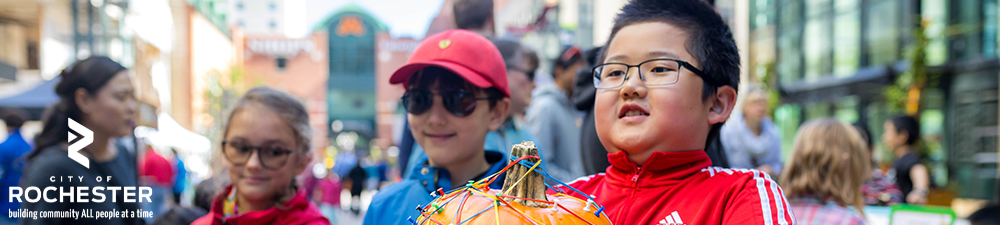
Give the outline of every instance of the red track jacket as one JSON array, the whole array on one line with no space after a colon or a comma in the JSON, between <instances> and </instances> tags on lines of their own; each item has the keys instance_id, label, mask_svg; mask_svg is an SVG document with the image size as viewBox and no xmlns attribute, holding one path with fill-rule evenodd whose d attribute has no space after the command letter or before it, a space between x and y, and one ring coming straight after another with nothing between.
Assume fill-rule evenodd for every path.
<instances>
[{"instance_id":1,"label":"red track jacket","mask_svg":"<svg viewBox=\"0 0 1000 225\"><path fill-rule=\"evenodd\" d=\"M608 155L611 164L604 173L580 178L567 184L581 191L596 196L596 203L601 204L613 223L617 225L669 225L684 224L691 225L714 224L794 224L794 218L779 186L766 173L748 169L725 169L711 166L711 161L703 151L687 151L683 152L654 152L644 166L640 167L630 160L624 151ZM584 197L565 187L555 186L565 192L579 198Z\"/></svg>"}]
</instances>

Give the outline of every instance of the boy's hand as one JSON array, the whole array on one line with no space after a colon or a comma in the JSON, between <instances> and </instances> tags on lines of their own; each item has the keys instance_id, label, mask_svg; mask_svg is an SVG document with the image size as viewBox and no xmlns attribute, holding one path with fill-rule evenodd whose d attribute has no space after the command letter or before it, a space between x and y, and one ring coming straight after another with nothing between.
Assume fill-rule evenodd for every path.
<instances>
[{"instance_id":1,"label":"boy's hand","mask_svg":"<svg viewBox=\"0 0 1000 225\"><path fill-rule=\"evenodd\" d=\"M769 165L762 165L764 166L757 167L756 170L758 170L768 174L772 174L773 171L771 166Z\"/></svg>"}]
</instances>

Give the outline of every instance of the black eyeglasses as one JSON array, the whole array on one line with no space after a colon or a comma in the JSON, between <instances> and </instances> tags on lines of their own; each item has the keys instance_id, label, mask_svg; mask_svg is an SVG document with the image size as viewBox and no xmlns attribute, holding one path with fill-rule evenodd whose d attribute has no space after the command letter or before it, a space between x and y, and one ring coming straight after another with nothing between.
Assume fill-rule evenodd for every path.
<instances>
[{"instance_id":1,"label":"black eyeglasses","mask_svg":"<svg viewBox=\"0 0 1000 225\"><path fill-rule=\"evenodd\" d=\"M423 89L410 89L405 92L401 99L402 103L408 112L415 115L419 115L428 111L433 105L435 95L440 95L442 99L444 108L457 117L464 117L472 114L475 110L478 101L495 99L490 97L482 98L478 98L470 91L460 89L456 90L445 90L438 93L432 93L431 91Z\"/></svg>"},{"instance_id":2,"label":"black eyeglasses","mask_svg":"<svg viewBox=\"0 0 1000 225\"><path fill-rule=\"evenodd\" d=\"M637 65L632 65L621 63L606 63L594 67L594 84L597 89L609 89L621 87L628 78L628 70L633 67L637 67L641 82L648 86L663 86L673 84L679 80L681 68L686 68L711 84L720 86L719 82L707 76L700 70L689 63L681 60L673 59L652 59L642 62Z\"/></svg>"},{"instance_id":3,"label":"black eyeglasses","mask_svg":"<svg viewBox=\"0 0 1000 225\"><path fill-rule=\"evenodd\" d=\"M533 81L535 77L535 71L533 70L524 69L516 67L508 67L507 70L510 71L516 71L524 73L528 79Z\"/></svg>"},{"instance_id":4,"label":"black eyeglasses","mask_svg":"<svg viewBox=\"0 0 1000 225\"><path fill-rule=\"evenodd\" d=\"M281 168L287 161L290 154L294 151L278 146L258 146L250 145L242 141L236 141L222 140L222 150L227 160L236 165L241 166L248 163L253 153L257 152L259 161L264 169L275 170Z\"/></svg>"}]
</instances>

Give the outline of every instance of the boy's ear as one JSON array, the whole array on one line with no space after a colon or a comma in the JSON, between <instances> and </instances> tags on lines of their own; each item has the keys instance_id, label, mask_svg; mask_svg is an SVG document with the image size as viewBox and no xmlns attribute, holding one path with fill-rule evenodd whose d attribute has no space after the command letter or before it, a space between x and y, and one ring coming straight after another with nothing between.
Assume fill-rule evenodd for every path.
<instances>
[{"instance_id":1,"label":"boy's ear","mask_svg":"<svg viewBox=\"0 0 1000 225\"><path fill-rule=\"evenodd\" d=\"M497 130L503 123L506 120L510 106L510 98L506 97L496 102L496 104L490 112L490 118L489 129L490 131Z\"/></svg>"},{"instance_id":2,"label":"boy's ear","mask_svg":"<svg viewBox=\"0 0 1000 225\"><path fill-rule=\"evenodd\" d=\"M711 100L711 107L709 110L709 115L708 120L709 124L716 124L724 122L728 119L731 113L735 106L737 98L737 94L734 88L728 85L717 88L716 97Z\"/></svg>"}]
</instances>

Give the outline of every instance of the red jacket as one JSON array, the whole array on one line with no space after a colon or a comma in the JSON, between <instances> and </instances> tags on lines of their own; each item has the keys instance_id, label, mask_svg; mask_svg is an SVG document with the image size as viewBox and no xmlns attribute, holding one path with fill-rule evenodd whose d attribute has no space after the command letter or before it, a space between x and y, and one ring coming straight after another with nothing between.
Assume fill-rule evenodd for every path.
<instances>
[{"instance_id":1,"label":"red jacket","mask_svg":"<svg viewBox=\"0 0 1000 225\"><path fill-rule=\"evenodd\" d=\"M223 206L223 202L232 188L232 185L226 187L223 191L216 195L212 203L211 212L193 222L192 225L221 225L225 224L236 225L269 225L273 224L278 225L330 225L331 223L322 215L317 206L306 199L304 190L299 190L295 197L283 205L284 210L273 207L266 210L244 213L236 217L228 218L223 222L224 215Z\"/></svg>"},{"instance_id":2,"label":"red jacket","mask_svg":"<svg viewBox=\"0 0 1000 225\"><path fill-rule=\"evenodd\" d=\"M713 224L795 224L782 190L766 173L745 169L724 169L711 166L711 161L703 151L667 152L654 152L642 168L633 163L624 152L608 154L611 165L607 168L606 172L578 179L567 184L581 191L596 196L596 203L601 204L613 223L618 225L677 224L704 225ZM557 187L578 198L584 197L562 186Z\"/></svg>"},{"instance_id":3,"label":"red jacket","mask_svg":"<svg viewBox=\"0 0 1000 225\"><path fill-rule=\"evenodd\" d=\"M148 179L147 182L152 182L148 185L155 185L169 188L173 186L173 178L175 173L173 164L172 164L163 157L150 148L146 153L142 161L142 167L140 167L140 176Z\"/></svg>"}]
</instances>

